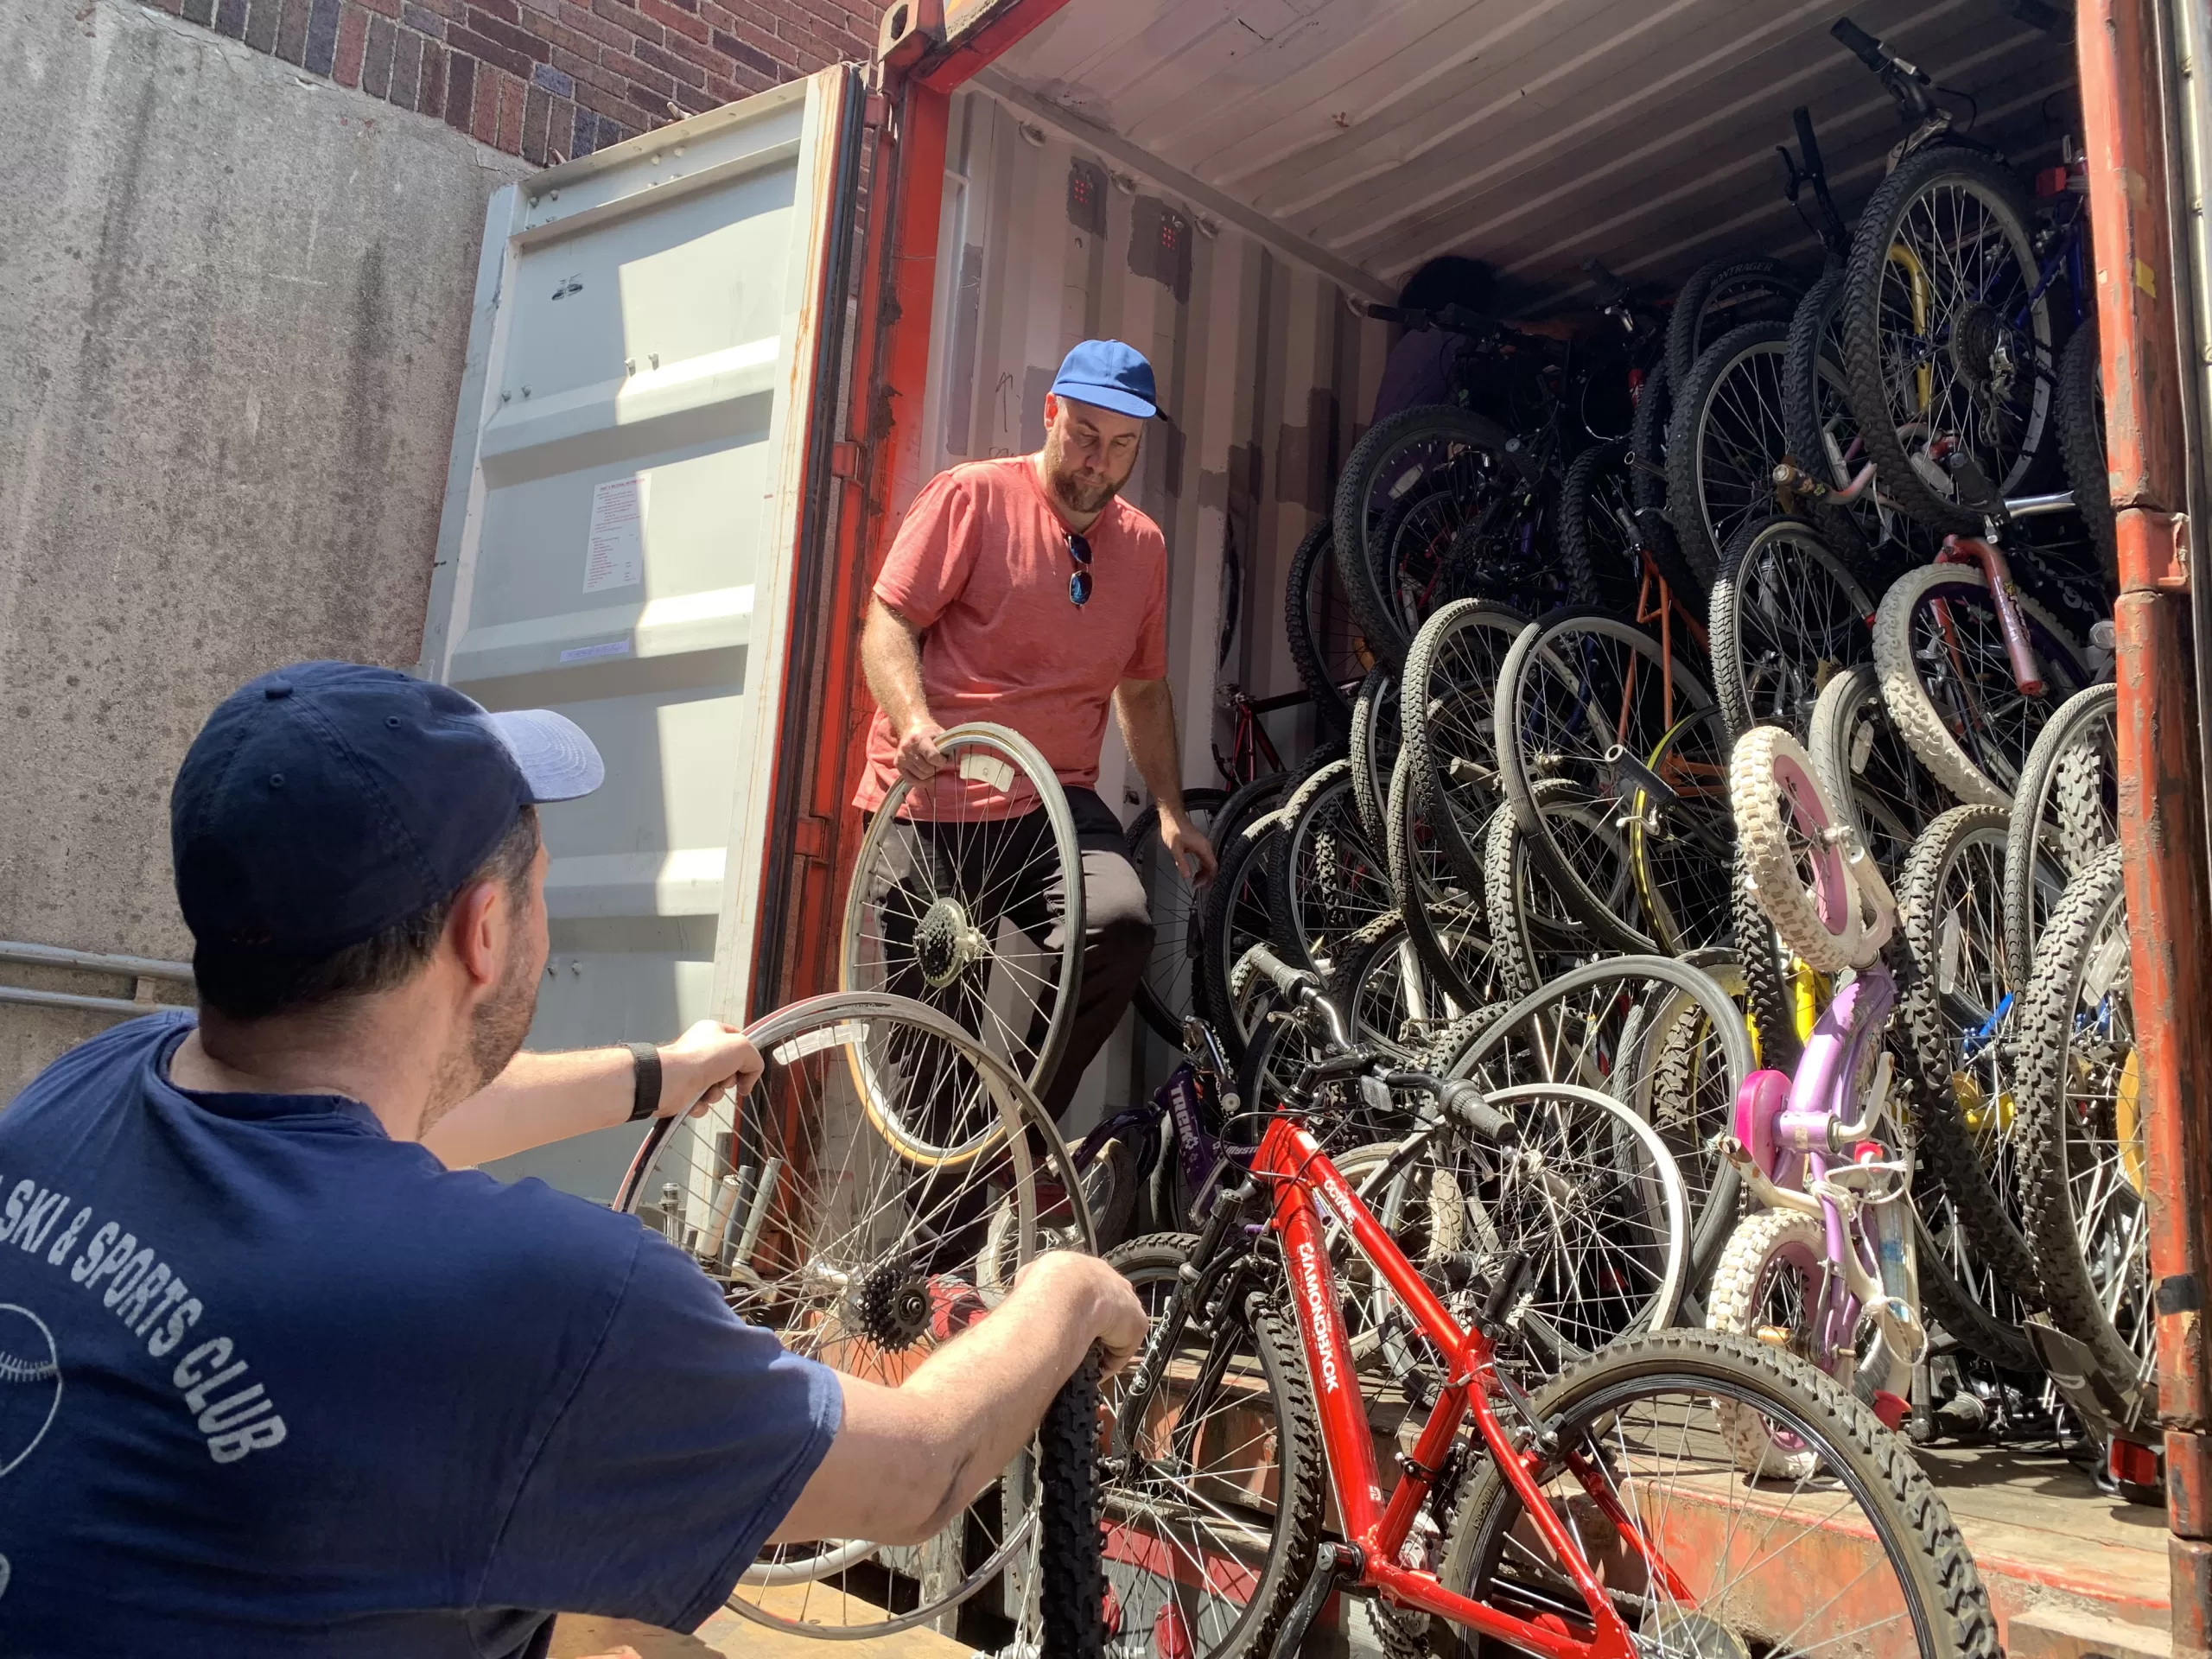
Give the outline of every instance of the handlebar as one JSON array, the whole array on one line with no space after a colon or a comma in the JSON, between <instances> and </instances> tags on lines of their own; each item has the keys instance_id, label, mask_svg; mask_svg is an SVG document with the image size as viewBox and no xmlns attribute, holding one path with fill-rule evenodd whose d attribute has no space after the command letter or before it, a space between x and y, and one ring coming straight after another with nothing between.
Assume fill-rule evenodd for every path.
<instances>
[{"instance_id":1,"label":"handlebar","mask_svg":"<svg viewBox=\"0 0 2212 1659\"><path fill-rule=\"evenodd\" d=\"M1831 27L1830 34L1879 77L1910 124L1925 120L1936 112L1929 92L1933 81L1926 73L1898 55L1876 38L1858 27L1847 17L1840 17Z\"/></svg>"},{"instance_id":2,"label":"handlebar","mask_svg":"<svg viewBox=\"0 0 2212 1659\"><path fill-rule=\"evenodd\" d=\"M1263 944L1248 949L1243 959L1258 973L1269 981L1285 998L1294 1005L1301 1002L1306 990L1318 988L1318 979L1311 972L1292 969Z\"/></svg>"},{"instance_id":3,"label":"handlebar","mask_svg":"<svg viewBox=\"0 0 2212 1659\"><path fill-rule=\"evenodd\" d=\"M1847 16L1839 18L1831 27L1831 35L1857 55L1867 67L1878 73L1885 67L1887 58L1879 41L1859 28Z\"/></svg>"},{"instance_id":4,"label":"handlebar","mask_svg":"<svg viewBox=\"0 0 2212 1659\"><path fill-rule=\"evenodd\" d=\"M1446 1113L1455 1116L1478 1136L1503 1147L1516 1146L1519 1140L1517 1126L1504 1114L1491 1105L1475 1084L1463 1081L1446 1085L1440 1102Z\"/></svg>"},{"instance_id":5,"label":"handlebar","mask_svg":"<svg viewBox=\"0 0 2212 1659\"><path fill-rule=\"evenodd\" d=\"M1510 1116L1491 1105L1481 1089L1472 1082L1446 1080L1425 1072L1406 1071L1387 1073L1382 1081L1392 1090L1421 1090L1436 1098L1442 1111L1480 1138L1509 1148L1519 1143L1518 1127Z\"/></svg>"},{"instance_id":6,"label":"handlebar","mask_svg":"<svg viewBox=\"0 0 2212 1659\"><path fill-rule=\"evenodd\" d=\"M1340 1013L1321 992L1316 975L1289 966L1265 944L1255 944L1247 950L1239 963L1266 979L1294 1007L1319 1014L1328 1026L1331 1058L1306 1066L1307 1079L1370 1071L1376 1060L1372 1051L1355 1048L1350 1041ZM1400 1071L1382 1073L1380 1080L1389 1089L1426 1091L1435 1098L1444 1113L1481 1138L1507 1148L1519 1144L1517 1127L1510 1116L1491 1105L1478 1085L1464 1080L1446 1080L1422 1071Z\"/></svg>"}]
</instances>

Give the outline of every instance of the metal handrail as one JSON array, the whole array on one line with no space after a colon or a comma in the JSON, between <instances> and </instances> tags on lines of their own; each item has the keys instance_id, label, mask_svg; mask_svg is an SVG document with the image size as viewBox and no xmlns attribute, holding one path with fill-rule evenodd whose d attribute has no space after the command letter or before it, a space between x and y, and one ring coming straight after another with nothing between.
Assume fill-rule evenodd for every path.
<instances>
[{"instance_id":1,"label":"metal handrail","mask_svg":"<svg viewBox=\"0 0 2212 1659\"><path fill-rule=\"evenodd\" d=\"M193 976L190 964L131 956L92 952L22 942L0 941L0 961L128 977L137 982L153 980L191 983ZM61 1007L133 1015L142 1014L164 1006L150 999L106 997L24 987L0 985L0 1002Z\"/></svg>"},{"instance_id":2,"label":"metal handrail","mask_svg":"<svg viewBox=\"0 0 2212 1659\"><path fill-rule=\"evenodd\" d=\"M190 982L193 976L191 964L131 956L99 953L29 943L0 941L0 961L11 961L129 976Z\"/></svg>"}]
</instances>

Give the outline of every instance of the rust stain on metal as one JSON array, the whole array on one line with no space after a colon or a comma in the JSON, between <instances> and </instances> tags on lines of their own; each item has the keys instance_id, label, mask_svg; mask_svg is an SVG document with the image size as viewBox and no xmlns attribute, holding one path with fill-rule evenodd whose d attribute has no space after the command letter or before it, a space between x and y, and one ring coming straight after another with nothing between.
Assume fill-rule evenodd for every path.
<instances>
[{"instance_id":1,"label":"rust stain on metal","mask_svg":"<svg viewBox=\"0 0 2212 1659\"><path fill-rule=\"evenodd\" d=\"M2118 516L2121 596L2115 607L2121 820L2137 1039L2145 1084L2149 1270L2153 1284L2212 1282L2212 875L2204 856L2207 796L2197 760L2194 674L2186 635L2187 531L2172 512L2187 497L2184 431L2173 343L2177 338L2158 0L2083 0L2076 35L2107 422L2107 450ZM2171 1466L2168 1503L2175 1653L2202 1656L2212 1641L2212 1548L2202 1541L2209 1506L2200 1435L2212 1414L2212 1363L2196 1297L2158 1297L2156 1375L2161 1419L2171 1440L2187 1440L2185 1467Z\"/></svg>"}]
</instances>

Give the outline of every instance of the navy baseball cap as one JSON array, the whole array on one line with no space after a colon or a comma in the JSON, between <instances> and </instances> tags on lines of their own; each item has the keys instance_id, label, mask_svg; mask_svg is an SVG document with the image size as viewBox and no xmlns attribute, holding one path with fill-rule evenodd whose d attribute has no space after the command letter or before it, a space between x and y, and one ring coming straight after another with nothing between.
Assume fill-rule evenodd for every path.
<instances>
[{"instance_id":1,"label":"navy baseball cap","mask_svg":"<svg viewBox=\"0 0 2212 1659\"><path fill-rule=\"evenodd\" d=\"M388 669L320 660L278 670L250 682L217 707L188 750L171 791L171 836L176 891L186 923L199 943L319 957L358 943L453 894L488 857L527 805L583 797L603 781L604 764L588 736L563 715L543 709L492 714L461 692Z\"/></svg>"},{"instance_id":2,"label":"navy baseball cap","mask_svg":"<svg viewBox=\"0 0 2212 1659\"><path fill-rule=\"evenodd\" d=\"M1153 369L1144 355L1121 341L1095 340L1080 342L1066 356L1050 390L1055 395L1148 420L1157 414L1157 399Z\"/></svg>"}]
</instances>

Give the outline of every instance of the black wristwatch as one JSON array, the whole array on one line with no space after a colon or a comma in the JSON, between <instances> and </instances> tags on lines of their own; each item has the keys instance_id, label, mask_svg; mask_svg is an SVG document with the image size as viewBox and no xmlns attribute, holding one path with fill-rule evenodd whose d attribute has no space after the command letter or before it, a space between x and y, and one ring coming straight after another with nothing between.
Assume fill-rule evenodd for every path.
<instances>
[{"instance_id":1,"label":"black wristwatch","mask_svg":"<svg viewBox=\"0 0 2212 1659\"><path fill-rule=\"evenodd\" d=\"M633 1059L633 1104L628 1121L632 1122L652 1117L658 1112L661 1101L663 1082L662 1062L657 1047L652 1044L632 1042L626 1046Z\"/></svg>"}]
</instances>

